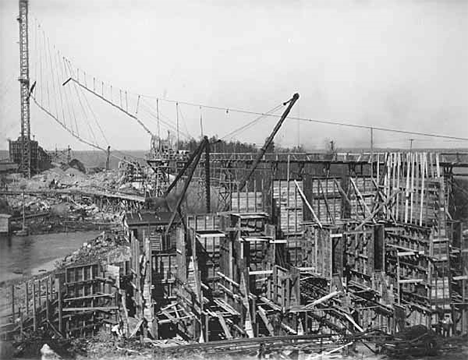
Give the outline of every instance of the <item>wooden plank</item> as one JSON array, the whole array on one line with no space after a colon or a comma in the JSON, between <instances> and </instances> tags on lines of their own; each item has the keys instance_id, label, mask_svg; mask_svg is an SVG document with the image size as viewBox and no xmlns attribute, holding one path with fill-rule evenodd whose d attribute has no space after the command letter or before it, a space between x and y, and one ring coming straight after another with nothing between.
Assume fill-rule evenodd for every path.
<instances>
[{"instance_id":1,"label":"wooden plank","mask_svg":"<svg viewBox=\"0 0 468 360\"><path fill-rule=\"evenodd\" d=\"M217 313L217 317L225 334L227 339L233 339L233 337L229 329L229 328L226 323L224 318L221 314Z\"/></svg>"},{"instance_id":2,"label":"wooden plank","mask_svg":"<svg viewBox=\"0 0 468 360\"><path fill-rule=\"evenodd\" d=\"M356 194L357 194L359 199L360 199L363 206L369 215L372 214L372 213L367 205L363 196L359 190L353 178L349 177L351 178L349 178L355 190ZM375 223L375 220L374 221Z\"/></svg>"},{"instance_id":3,"label":"wooden plank","mask_svg":"<svg viewBox=\"0 0 468 360\"><path fill-rule=\"evenodd\" d=\"M117 310L120 308L117 306L100 306L102 307L96 306L98 307L80 307L82 308L74 307L68 307L61 310L64 312L83 312L102 311L112 311Z\"/></svg>"},{"instance_id":4,"label":"wooden plank","mask_svg":"<svg viewBox=\"0 0 468 360\"><path fill-rule=\"evenodd\" d=\"M62 279L60 276L56 278L56 285L58 296L58 331L62 333L63 333L63 309L62 290Z\"/></svg>"},{"instance_id":5,"label":"wooden plank","mask_svg":"<svg viewBox=\"0 0 468 360\"><path fill-rule=\"evenodd\" d=\"M299 193L307 207L308 207L314 217L314 218L321 229L323 227L320 221L314 211L310 204L307 200L304 194L300 188L299 185L295 179L294 182L294 183L298 189Z\"/></svg>"},{"instance_id":6,"label":"wooden plank","mask_svg":"<svg viewBox=\"0 0 468 360\"><path fill-rule=\"evenodd\" d=\"M25 296L25 314L27 318L29 315L29 283L27 280L24 285L25 287L25 292L24 290Z\"/></svg>"},{"instance_id":7,"label":"wooden plank","mask_svg":"<svg viewBox=\"0 0 468 360\"><path fill-rule=\"evenodd\" d=\"M33 327L34 331L37 331L37 315L36 310L37 312L36 303L36 285L34 279L32 282L32 287L33 305Z\"/></svg>"},{"instance_id":8,"label":"wooden plank","mask_svg":"<svg viewBox=\"0 0 468 360\"><path fill-rule=\"evenodd\" d=\"M329 205L327 196L325 191L323 188L322 183L323 182L319 181L319 185L321 189L323 196L326 208L327 213L330 220L332 224L335 224L335 220L334 215L331 214Z\"/></svg>"},{"instance_id":9,"label":"wooden plank","mask_svg":"<svg viewBox=\"0 0 468 360\"><path fill-rule=\"evenodd\" d=\"M133 330L131 332L129 338L133 338L139 330L144 321L144 319L140 319Z\"/></svg>"},{"instance_id":10,"label":"wooden plank","mask_svg":"<svg viewBox=\"0 0 468 360\"><path fill-rule=\"evenodd\" d=\"M80 300L94 299L98 298L109 297L111 298L115 296L115 292L107 294L93 294L84 296L69 298L62 299L66 302Z\"/></svg>"},{"instance_id":11,"label":"wooden plank","mask_svg":"<svg viewBox=\"0 0 468 360\"><path fill-rule=\"evenodd\" d=\"M46 304L45 302L46 310L46 318L48 322L50 318L49 299L49 279L46 279L45 284L46 282Z\"/></svg>"},{"instance_id":12,"label":"wooden plank","mask_svg":"<svg viewBox=\"0 0 468 360\"><path fill-rule=\"evenodd\" d=\"M222 273L221 272L217 272L217 274L223 278L225 280L229 282L239 288L240 286L240 284L239 284Z\"/></svg>"},{"instance_id":13,"label":"wooden plank","mask_svg":"<svg viewBox=\"0 0 468 360\"><path fill-rule=\"evenodd\" d=\"M15 287L13 283L11 286L11 308L13 319L17 318L16 317L15 308Z\"/></svg>"}]
</instances>

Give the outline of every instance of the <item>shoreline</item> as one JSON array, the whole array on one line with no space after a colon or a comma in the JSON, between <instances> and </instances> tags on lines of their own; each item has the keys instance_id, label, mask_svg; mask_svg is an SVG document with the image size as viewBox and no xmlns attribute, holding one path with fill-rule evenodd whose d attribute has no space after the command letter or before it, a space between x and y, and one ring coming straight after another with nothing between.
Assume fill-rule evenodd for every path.
<instances>
[{"instance_id":1,"label":"shoreline","mask_svg":"<svg viewBox=\"0 0 468 360\"><path fill-rule=\"evenodd\" d=\"M5 278L0 280L0 290L7 288L12 285L16 285L40 277L48 275L58 270L58 266L74 253L80 250L82 245L79 245L65 254L46 261L40 264L35 265L29 269L20 273L10 272L4 274ZM104 233L110 229L99 230L95 229L90 230L79 230L66 232L62 231L38 234L30 234L27 236L35 236L59 235L61 234L66 235L73 233L83 232L85 235L82 242L92 242ZM16 236L18 235L11 235L11 237Z\"/></svg>"}]
</instances>

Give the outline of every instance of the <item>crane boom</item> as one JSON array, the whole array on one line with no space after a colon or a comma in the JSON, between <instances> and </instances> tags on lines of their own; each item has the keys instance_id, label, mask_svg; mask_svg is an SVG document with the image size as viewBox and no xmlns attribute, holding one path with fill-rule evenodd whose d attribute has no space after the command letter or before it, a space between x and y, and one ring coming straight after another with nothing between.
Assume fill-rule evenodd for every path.
<instances>
[{"instance_id":1,"label":"crane boom","mask_svg":"<svg viewBox=\"0 0 468 360\"><path fill-rule=\"evenodd\" d=\"M258 154L247 175L243 179L239 185L238 191L242 191L244 188L247 182L257 167L259 163L265 154L268 147L272 142L275 136L279 130L289 113L295 103L299 98L299 94L295 93L292 98L283 104L284 105L288 104L288 106L277 123L275 127L271 133L266 140L263 146L260 150Z\"/></svg>"}]
</instances>

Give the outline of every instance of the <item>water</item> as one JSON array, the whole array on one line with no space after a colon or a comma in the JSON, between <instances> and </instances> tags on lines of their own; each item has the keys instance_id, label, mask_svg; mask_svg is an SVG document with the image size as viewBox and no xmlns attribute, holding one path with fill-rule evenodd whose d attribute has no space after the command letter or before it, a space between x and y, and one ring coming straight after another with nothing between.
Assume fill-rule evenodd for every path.
<instances>
[{"instance_id":1,"label":"water","mask_svg":"<svg viewBox=\"0 0 468 360\"><path fill-rule=\"evenodd\" d=\"M38 235L3 237L0 238L0 283L10 280L21 278L24 276L34 275L44 270L52 270L56 261L62 258L76 250L85 242L94 239L101 231L87 231L85 232L79 232L48 234Z\"/></svg>"}]
</instances>

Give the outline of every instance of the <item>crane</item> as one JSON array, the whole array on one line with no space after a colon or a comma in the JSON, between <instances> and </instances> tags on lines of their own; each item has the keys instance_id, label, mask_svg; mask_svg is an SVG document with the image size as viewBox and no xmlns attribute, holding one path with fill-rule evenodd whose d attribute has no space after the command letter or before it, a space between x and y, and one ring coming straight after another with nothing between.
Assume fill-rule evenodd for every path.
<instances>
[{"instance_id":1,"label":"crane","mask_svg":"<svg viewBox=\"0 0 468 360\"><path fill-rule=\"evenodd\" d=\"M30 120L30 93L33 89L30 90L29 86L30 82L29 75L29 56L28 33L28 0L19 0L19 15L17 19L19 23L19 36L20 58L20 75L19 79L20 84L21 128L21 158L20 169L23 174L28 177L31 177L31 143Z\"/></svg>"},{"instance_id":2,"label":"crane","mask_svg":"<svg viewBox=\"0 0 468 360\"><path fill-rule=\"evenodd\" d=\"M238 191L242 191L263 157L268 147L272 142L275 136L279 130L295 103L299 98L299 94L295 93L292 98L284 103L282 104L284 105L288 104L288 106L285 110L271 133L266 140L264 144L258 153L249 171L241 181L238 187Z\"/></svg>"}]
</instances>

